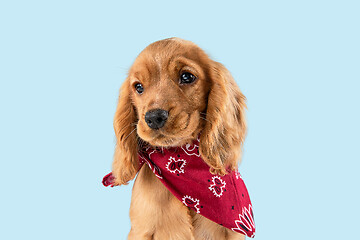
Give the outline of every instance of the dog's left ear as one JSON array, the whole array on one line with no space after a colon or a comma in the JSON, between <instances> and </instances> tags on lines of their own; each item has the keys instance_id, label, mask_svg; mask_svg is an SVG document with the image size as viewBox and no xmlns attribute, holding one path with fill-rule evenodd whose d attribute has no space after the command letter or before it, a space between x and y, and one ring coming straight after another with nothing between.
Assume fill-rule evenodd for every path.
<instances>
[{"instance_id":1,"label":"dog's left ear","mask_svg":"<svg viewBox=\"0 0 360 240\"><path fill-rule=\"evenodd\" d=\"M246 102L246 98L241 92L229 71L220 63L212 61L209 68L210 88L208 99L206 114L206 123L200 137L200 153L205 162L210 166L213 173L225 174L228 167L232 170L237 169L238 164L242 149L242 146L245 138L247 126L245 116Z\"/></svg>"}]
</instances>

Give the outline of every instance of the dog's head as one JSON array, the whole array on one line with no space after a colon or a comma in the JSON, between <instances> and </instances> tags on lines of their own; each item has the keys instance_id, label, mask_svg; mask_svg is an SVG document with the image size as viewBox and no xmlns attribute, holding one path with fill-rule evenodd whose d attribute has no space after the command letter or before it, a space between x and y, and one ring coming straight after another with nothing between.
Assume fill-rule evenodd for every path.
<instances>
[{"instance_id":1,"label":"dog's head","mask_svg":"<svg viewBox=\"0 0 360 240\"><path fill-rule=\"evenodd\" d=\"M205 52L192 42L174 38L159 41L150 45L141 52L130 69L128 76L121 89L118 105L114 121L114 125L117 142L114 163L114 169L117 165L128 166L132 169L137 166L137 154L139 142L145 142L153 146L169 147L182 145L196 139L200 132L200 155L216 172L225 173L225 169L229 167L233 169L237 166L237 161L246 132L245 109L245 98L240 91L228 70L221 64L210 59Z\"/></svg>"}]
</instances>

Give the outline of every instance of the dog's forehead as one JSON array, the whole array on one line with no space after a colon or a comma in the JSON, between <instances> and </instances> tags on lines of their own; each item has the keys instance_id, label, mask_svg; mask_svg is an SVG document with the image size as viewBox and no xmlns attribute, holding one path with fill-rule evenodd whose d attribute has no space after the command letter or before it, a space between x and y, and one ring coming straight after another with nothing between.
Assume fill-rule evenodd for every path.
<instances>
[{"instance_id":1,"label":"dog's forehead","mask_svg":"<svg viewBox=\"0 0 360 240\"><path fill-rule=\"evenodd\" d=\"M179 58L182 57L195 60L197 54L197 49L193 46L186 44L171 44L167 45L158 45L154 47L150 47L145 49L143 53L144 57L144 60L155 62L157 64L162 66L168 64L172 61L176 61L178 57ZM141 55L138 57L142 57Z\"/></svg>"},{"instance_id":2,"label":"dog's forehead","mask_svg":"<svg viewBox=\"0 0 360 240\"><path fill-rule=\"evenodd\" d=\"M173 60L177 57L183 57L195 60L199 59L199 55L205 55L201 48L200 48L193 42L177 38L169 38L171 39L166 39L155 42L146 47L139 55L140 58L144 54L146 59L154 61L158 64L162 64L163 65L167 63L171 60Z\"/></svg>"},{"instance_id":3,"label":"dog's forehead","mask_svg":"<svg viewBox=\"0 0 360 240\"><path fill-rule=\"evenodd\" d=\"M153 43L148 46L139 54L131 68L130 67L129 75L131 79L140 81L144 83L149 82L159 82L168 78L174 72L171 72L182 66L191 66L199 69L205 66L209 58L205 52L195 44L189 41L175 38L176 39L166 39Z\"/></svg>"}]
</instances>

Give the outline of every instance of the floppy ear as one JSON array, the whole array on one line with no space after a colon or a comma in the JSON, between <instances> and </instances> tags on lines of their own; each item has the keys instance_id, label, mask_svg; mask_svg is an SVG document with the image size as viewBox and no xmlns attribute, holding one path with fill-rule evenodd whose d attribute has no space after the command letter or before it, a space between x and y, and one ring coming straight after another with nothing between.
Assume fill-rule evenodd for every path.
<instances>
[{"instance_id":1,"label":"floppy ear","mask_svg":"<svg viewBox=\"0 0 360 240\"><path fill-rule=\"evenodd\" d=\"M246 98L241 92L230 73L222 64L213 61L210 66L209 72L210 82L210 91L208 97L206 116L207 121L200 137L200 152L204 160L211 168L212 173L226 174L226 170L229 168L232 170L237 169L238 163L246 133L247 126L245 116L246 102Z\"/></svg>"},{"instance_id":2,"label":"floppy ear","mask_svg":"<svg viewBox=\"0 0 360 240\"><path fill-rule=\"evenodd\" d=\"M135 177L139 167L137 151L138 151L136 128L136 124L137 120L136 113L130 97L131 92L128 79L123 84L120 90L120 94L116 111L114 118L114 127L116 138L116 144L113 163L112 167L112 171L115 178L115 185L119 185L124 184L131 180Z\"/></svg>"}]
</instances>

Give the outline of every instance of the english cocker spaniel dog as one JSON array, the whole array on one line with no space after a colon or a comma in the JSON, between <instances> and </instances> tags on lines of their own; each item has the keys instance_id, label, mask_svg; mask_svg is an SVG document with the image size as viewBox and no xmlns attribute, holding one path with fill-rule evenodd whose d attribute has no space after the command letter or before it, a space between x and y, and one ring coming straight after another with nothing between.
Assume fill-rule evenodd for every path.
<instances>
[{"instance_id":1,"label":"english cocker spaniel dog","mask_svg":"<svg viewBox=\"0 0 360 240\"><path fill-rule=\"evenodd\" d=\"M227 69L221 64L210 59L206 53L192 42L176 38L169 38L152 43L141 52L130 69L127 77L121 88L114 120L116 143L112 172L104 178L104 185L116 186L126 184L137 176L134 184L130 209L131 229L127 239L134 240L203 240L244 239L246 235L253 238L255 230L252 207L249 196L240 174L237 170L247 127L245 117L245 98Z\"/></svg>"}]
</instances>

